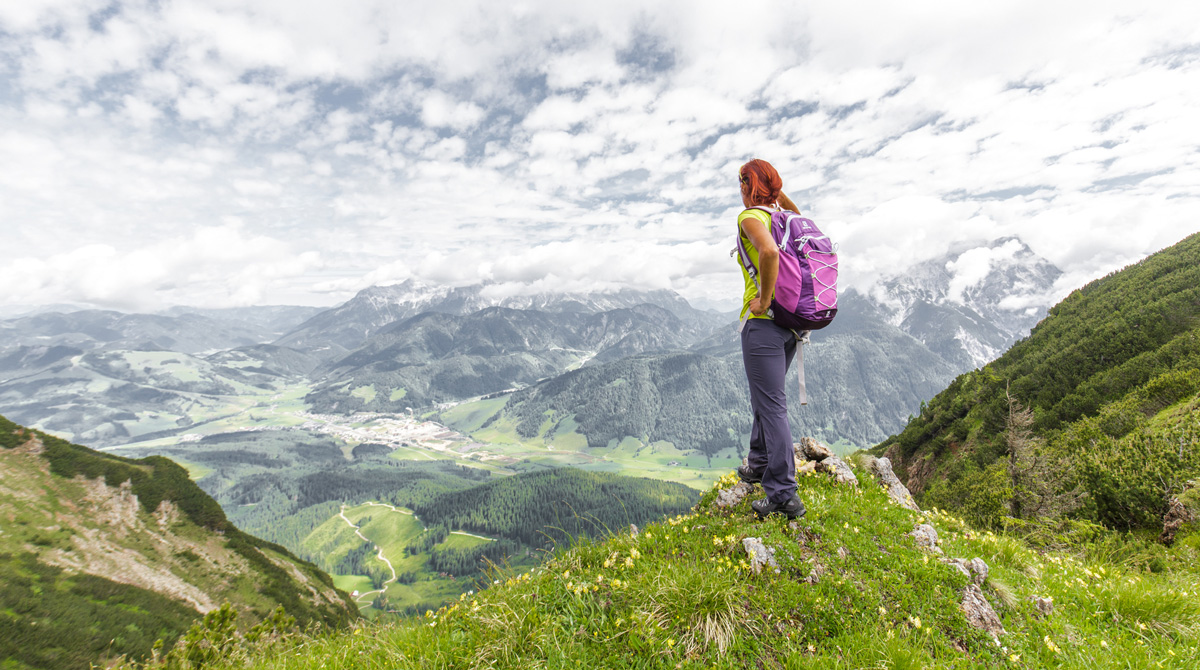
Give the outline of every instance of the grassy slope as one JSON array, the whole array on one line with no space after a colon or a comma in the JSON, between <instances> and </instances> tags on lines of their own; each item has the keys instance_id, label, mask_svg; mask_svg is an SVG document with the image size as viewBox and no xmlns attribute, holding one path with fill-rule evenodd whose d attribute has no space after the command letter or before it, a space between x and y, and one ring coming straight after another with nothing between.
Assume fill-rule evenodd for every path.
<instances>
[{"instance_id":1,"label":"grassy slope","mask_svg":"<svg viewBox=\"0 0 1200 670\"><path fill-rule=\"evenodd\" d=\"M295 653L253 652L218 667L270 670L497 667L720 668L770 667L803 668L921 667L944 668L1116 668L1139 667L1191 668L1200 650L1199 537L1195 534L1154 556L1166 570L1156 573L1141 571L1143 554L1099 541L1067 551L1035 551L1013 538L974 531L953 515L932 513L922 519L938 528L947 556L982 557L992 569L984 590L1007 630L998 647L987 635L970 627L957 606L969 579L916 547L906 533L923 516L891 504L879 487L839 488L823 476L801 477L801 494L811 510L794 528L778 517L758 522L744 502L729 513L714 508L715 492L706 495L693 513L647 526L640 536L581 543L526 574L497 574L498 584L421 620L367 626L357 631L304 639ZM781 573L750 574L740 540L756 536L775 549ZM1053 597L1055 613L1040 619L1028 598ZM814 584L806 581L818 564L826 569Z\"/></svg>"}]
</instances>

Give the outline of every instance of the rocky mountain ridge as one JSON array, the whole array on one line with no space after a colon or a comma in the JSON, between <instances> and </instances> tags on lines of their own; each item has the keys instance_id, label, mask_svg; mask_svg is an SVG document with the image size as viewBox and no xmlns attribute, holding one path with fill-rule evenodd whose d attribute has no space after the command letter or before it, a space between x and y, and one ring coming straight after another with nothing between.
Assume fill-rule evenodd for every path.
<instances>
[{"instance_id":1,"label":"rocky mountain ridge","mask_svg":"<svg viewBox=\"0 0 1200 670\"><path fill-rule=\"evenodd\" d=\"M145 657L156 636L172 641L197 617L229 601L253 624L282 604L305 625L344 626L357 616L357 609L326 575L282 548L245 535L228 523L219 506L193 483L181 467L162 457L133 460L103 454L14 424L0 416L0 556L0 611L20 613L16 619L0 616L0 658L22 659L29 667L82 668L108 654L128 653ZM79 630L64 629L81 616L92 620Z\"/></svg>"}]
</instances>

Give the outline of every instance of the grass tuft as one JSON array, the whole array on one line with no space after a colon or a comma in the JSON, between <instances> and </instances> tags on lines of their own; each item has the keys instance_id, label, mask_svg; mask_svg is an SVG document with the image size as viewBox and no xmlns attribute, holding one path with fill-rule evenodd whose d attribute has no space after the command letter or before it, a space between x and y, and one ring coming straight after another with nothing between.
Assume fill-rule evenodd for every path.
<instances>
[{"instance_id":1,"label":"grass tuft","mask_svg":"<svg viewBox=\"0 0 1200 670\"><path fill-rule=\"evenodd\" d=\"M1173 634L1195 635L1200 632L1200 603L1193 592L1188 594L1161 584L1148 583L1140 579L1127 579L1107 583L1095 591L1098 611L1110 614L1114 622L1134 627L1140 631L1148 631L1160 634Z\"/></svg>"}]
</instances>

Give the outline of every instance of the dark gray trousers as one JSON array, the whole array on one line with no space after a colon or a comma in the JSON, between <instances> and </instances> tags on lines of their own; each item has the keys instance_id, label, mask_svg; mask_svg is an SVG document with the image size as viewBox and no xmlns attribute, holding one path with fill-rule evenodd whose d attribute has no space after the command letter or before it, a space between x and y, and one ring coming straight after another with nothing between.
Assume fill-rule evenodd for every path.
<instances>
[{"instance_id":1,"label":"dark gray trousers","mask_svg":"<svg viewBox=\"0 0 1200 670\"><path fill-rule=\"evenodd\" d=\"M753 470L763 471L762 484L768 500L774 503L787 502L796 492L795 467L790 429L788 422L785 388L785 377L795 354L797 343L794 333L766 319L748 319L741 333L741 341L744 365L749 385L753 422L750 438L748 464Z\"/></svg>"}]
</instances>

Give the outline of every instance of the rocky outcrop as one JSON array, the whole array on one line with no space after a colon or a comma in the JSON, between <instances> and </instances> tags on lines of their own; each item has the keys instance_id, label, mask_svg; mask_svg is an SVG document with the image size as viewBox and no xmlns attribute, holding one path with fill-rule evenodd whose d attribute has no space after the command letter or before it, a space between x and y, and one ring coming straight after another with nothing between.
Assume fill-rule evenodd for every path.
<instances>
[{"instance_id":1,"label":"rocky outcrop","mask_svg":"<svg viewBox=\"0 0 1200 670\"><path fill-rule=\"evenodd\" d=\"M952 566L959 570L966 576L972 579L973 583L977 585L982 586L986 580L989 573L989 569L986 563L981 559L977 557L969 561L963 558L952 558L942 559L942 562Z\"/></svg>"},{"instance_id":2,"label":"rocky outcrop","mask_svg":"<svg viewBox=\"0 0 1200 670\"><path fill-rule=\"evenodd\" d=\"M1200 501L1200 495L1194 483L1189 483L1188 487L1178 496L1171 498L1168 503L1168 508L1163 520L1163 529L1160 535L1160 541L1170 547L1174 542L1178 533L1187 525L1197 520L1197 513L1192 507L1200 507L1200 504L1192 505L1187 504L1195 500Z\"/></svg>"},{"instance_id":3,"label":"rocky outcrop","mask_svg":"<svg viewBox=\"0 0 1200 670\"><path fill-rule=\"evenodd\" d=\"M858 486L858 482L853 471L846 463L836 456L832 456L816 463L816 470L830 475L837 483L852 486Z\"/></svg>"},{"instance_id":4,"label":"rocky outcrop","mask_svg":"<svg viewBox=\"0 0 1200 670\"><path fill-rule=\"evenodd\" d=\"M971 582L964 591L962 603L960 607L969 623L974 627L985 631L995 638L1006 633L998 617L978 585Z\"/></svg>"},{"instance_id":5,"label":"rocky outcrop","mask_svg":"<svg viewBox=\"0 0 1200 670\"><path fill-rule=\"evenodd\" d=\"M753 489L752 485L745 482L739 482L731 488L719 491L717 496L716 503L717 507L722 508L732 507L742 502L743 500Z\"/></svg>"},{"instance_id":6,"label":"rocky outcrop","mask_svg":"<svg viewBox=\"0 0 1200 670\"><path fill-rule=\"evenodd\" d=\"M837 483L858 486L858 478L854 477L854 471L846 463L833 453L833 449L811 437L801 437L800 441L792 444L792 453L796 460L796 475L808 472L823 472L834 478Z\"/></svg>"},{"instance_id":7,"label":"rocky outcrop","mask_svg":"<svg viewBox=\"0 0 1200 670\"><path fill-rule=\"evenodd\" d=\"M793 443L793 448L798 462L802 460L813 461L823 461L828 458L836 457L832 450L826 445L810 437L802 437L799 442Z\"/></svg>"},{"instance_id":8,"label":"rocky outcrop","mask_svg":"<svg viewBox=\"0 0 1200 670\"><path fill-rule=\"evenodd\" d=\"M796 466L797 476L812 471L822 472L830 475L838 483L857 487L858 482L851 468L826 445L810 437L804 437L792 445Z\"/></svg>"},{"instance_id":9,"label":"rocky outcrop","mask_svg":"<svg viewBox=\"0 0 1200 670\"><path fill-rule=\"evenodd\" d=\"M755 575L760 574L765 567L776 573L780 573L780 569L774 558L775 550L763 544L760 538L754 537L748 537L743 540L743 546L747 553L749 558L750 568Z\"/></svg>"},{"instance_id":10,"label":"rocky outcrop","mask_svg":"<svg viewBox=\"0 0 1200 670\"><path fill-rule=\"evenodd\" d=\"M926 524L917 524L913 530L907 534L914 538L918 547L928 550L939 555L943 553L941 548L938 545L939 540L936 530L932 525Z\"/></svg>"},{"instance_id":11,"label":"rocky outcrop","mask_svg":"<svg viewBox=\"0 0 1200 670\"><path fill-rule=\"evenodd\" d=\"M864 467L886 491L889 497L899 505L908 509L919 512L921 511L905 486L893 472L890 460L886 458L875 458L871 456L864 456L860 462Z\"/></svg>"}]
</instances>

